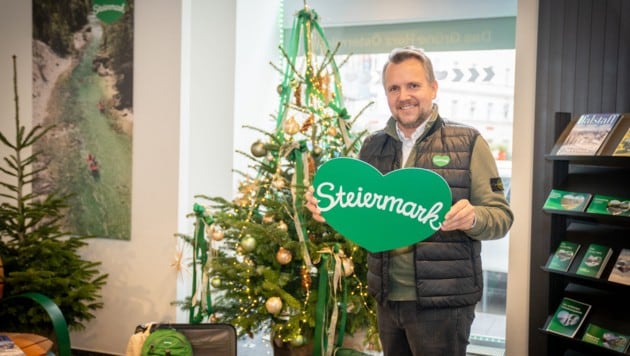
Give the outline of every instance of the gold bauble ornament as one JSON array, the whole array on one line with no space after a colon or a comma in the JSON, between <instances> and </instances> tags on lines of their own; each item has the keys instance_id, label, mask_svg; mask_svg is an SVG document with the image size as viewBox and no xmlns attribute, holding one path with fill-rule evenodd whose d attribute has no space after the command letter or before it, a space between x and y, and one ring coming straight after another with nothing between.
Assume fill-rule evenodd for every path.
<instances>
[{"instance_id":1,"label":"gold bauble ornament","mask_svg":"<svg viewBox=\"0 0 630 356\"><path fill-rule=\"evenodd\" d=\"M286 223L284 221L280 221L278 224L278 229L285 232L288 231L288 227Z\"/></svg>"},{"instance_id":2,"label":"gold bauble ornament","mask_svg":"<svg viewBox=\"0 0 630 356\"><path fill-rule=\"evenodd\" d=\"M262 222L266 224L270 224L274 222L273 215L271 214L267 214L263 216L262 221Z\"/></svg>"},{"instance_id":3,"label":"gold bauble ornament","mask_svg":"<svg viewBox=\"0 0 630 356\"><path fill-rule=\"evenodd\" d=\"M314 146L312 151L313 153L316 157L320 156L323 152L323 150L321 146Z\"/></svg>"},{"instance_id":4,"label":"gold bauble ornament","mask_svg":"<svg viewBox=\"0 0 630 356\"><path fill-rule=\"evenodd\" d=\"M218 229L220 230L215 230L212 235L211 234L213 240L218 241L219 241L223 240L224 236L224 234L223 230L222 230Z\"/></svg>"},{"instance_id":5,"label":"gold bauble ornament","mask_svg":"<svg viewBox=\"0 0 630 356\"><path fill-rule=\"evenodd\" d=\"M281 265L285 265L291 262L292 258L292 254L290 250L285 249L284 247L280 247L276 254L276 259Z\"/></svg>"},{"instance_id":6,"label":"gold bauble ornament","mask_svg":"<svg viewBox=\"0 0 630 356\"><path fill-rule=\"evenodd\" d=\"M266 155L267 154L267 150L264 145L261 141L257 141L252 144L250 150L253 156L258 157L262 157Z\"/></svg>"},{"instance_id":7,"label":"gold bauble ornament","mask_svg":"<svg viewBox=\"0 0 630 356\"><path fill-rule=\"evenodd\" d=\"M214 224L208 226L206 232L214 241L219 241L223 240L224 236L224 231L218 226Z\"/></svg>"},{"instance_id":8,"label":"gold bauble ornament","mask_svg":"<svg viewBox=\"0 0 630 356\"><path fill-rule=\"evenodd\" d=\"M218 277L214 277L213 279L212 277L211 283L212 287L217 288L219 288L221 285L221 279Z\"/></svg>"},{"instance_id":9,"label":"gold bauble ornament","mask_svg":"<svg viewBox=\"0 0 630 356\"><path fill-rule=\"evenodd\" d=\"M252 252L256 247L256 240L250 235L246 235L245 237L241 239L240 244L241 247L242 245L243 250L247 252Z\"/></svg>"},{"instance_id":10,"label":"gold bauble ornament","mask_svg":"<svg viewBox=\"0 0 630 356\"><path fill-rule=\"evenodd\" d=\"M327 132L329 136L337 136L337 128L333 126L332 126L328 128Z\"/></svg>"},{"instance_id":11,"label":"gold bauble ornament","mask_svg":"<svg viewBox=\"0 0 630 356\"><path fill-rule=\"evenodd\" d=\"M271 183L273 187L277 189L283 189L286 185L285 181L283 178L279 177L275 179Z\"/></svg>"},{"instance_id":12,"label":"gold bauble ornament","mask_svg":"<svg viewBox=\"0 0 630 356\"><path fill-rule=\"evenodd\" d=\"M342 258L342 264L345 278L351 276L354 272L354 265L353 261L349 258Z\"/></svg>"},{"instance_id":13,"label":"gold bauble ornament","mask_svg":"<svg viewBox=\"0 0 630 356\"><path fill-rule=\"evenodd\" d=\"M265 306L267 311L271 314L278 314L281 310L283 305L282 301L279 297L275 296L271 297L266 301Z\"/></svg>"},{"instance_id":14,"label":"gold bauble ornament","mask_svg":"<svg viewBox=\"0 0 630 356\"><path fill-rule=\"evenodd\" d=\"M297 347L303 346L305 344L305 340L304 336L300 335L296 335L298 336L293 337L290 342L292 346Z\"/></svg>"},{"instance_id":15,"label":"gold bauble ornament","mask_svg":"<svg viewBox=\"0 0 630 356\"><path fill-rule=\"evenodd\" d=\"M292 116L291 116L284 122L283 127L285 133L289 135L293 135L300 131L300 126L296 119Z\"/></svg>"}]
</instances>

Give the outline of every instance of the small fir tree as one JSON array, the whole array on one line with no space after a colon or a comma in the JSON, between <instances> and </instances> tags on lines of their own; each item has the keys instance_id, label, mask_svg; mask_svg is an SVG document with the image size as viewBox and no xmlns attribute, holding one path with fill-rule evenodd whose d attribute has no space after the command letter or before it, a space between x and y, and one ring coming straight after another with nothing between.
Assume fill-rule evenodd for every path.
<instances>
[{"instance_id":1,"label":"small fir tree","mask_svg":"<svg viewBox=\"0 0 630 356\"><path fill-rule=\"evenodd\" d=\"M106 282L107 275L99 271L100 262L85 261L79 254L79 249L87 244L88 236L76 236L63 231L61 223L66 207L67 196L55 192L45 195L30 191L35 175L46 167L35 169L33 165L40 153L32 151L33 144L43 137L52 127L35 126L29 130L20 124L17 81L16 56L13 56L15 107L15 140L9 140L5 134L0 133L0 141L10 154L3 158L4 164L0 169L4 176L0 182L2 202L0 206L0 254L4 262L4 297L16 295L26 292L38 292L47 296L59 306L71 330L84 329L84 323L94 318L94 311L103 307L100 291ZM39 306L27 300L15 299L0 307L0 330L26 330L30 332L50 333L52 327L47 314L42 312Z\"/></svg>"},{"instance_id":2,"label":"small fir tree","mask_svg":"<svg viewBox=\"0 0 630 356\"><path fill-rule=\"evenodd\" d=\"M229 200L215 197L199 196L201 203L195 204L194 213L196 223L194 236L177 234L193 247L193 282L191 296L182 305L189 310L191 324L206 320L227 322L235 325L241 334L252 334L270 327L274 340L296 347L311 343L314 355L323 354L341 343L345 333L351 334L360 329L366 330L370 342L377 343L374 301L367 294L366 276L367 270L366 251L337 233L328 225L314 221L304 205L304 196L318 167L330 159L342 156L356 156L362 134L351 134L352 119L345 108L342 99L339 70L334 56L337 50L331 50L317 20L316 12L306 7L297 13L286 51L281 48L286 65L283 71L275 67L282 75L282 82L277 89L280 96L275 131L269 132L255 128L264 137L253 142L250 153L240 152L252 161L252 172L238 172L242 177L236 198Z\"/></svg>"}]
</instances>

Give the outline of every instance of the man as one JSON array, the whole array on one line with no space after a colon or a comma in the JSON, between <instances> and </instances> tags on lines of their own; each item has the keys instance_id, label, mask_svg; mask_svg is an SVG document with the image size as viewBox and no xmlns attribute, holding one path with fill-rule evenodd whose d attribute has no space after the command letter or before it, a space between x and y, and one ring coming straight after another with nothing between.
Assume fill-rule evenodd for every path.
<instances>
[{"instance_id":1,"label":"man","mask_svg":"<svg viewBox=\"0 0 630 356\"><path fill-rule=\"evenodd\" d=\"M421 50L411 47L393 49L383 69L383 83L392 116L384 128L365 139L358 158L376 167L383 174L405 167L418 167L432 170L444 177L452 191L453 203L439 231L427 239L414 245L386 252L368 254L368 289L378 302L377 314L379 333L385 356L424 355L465 356L476 304L482 297L481 240L502 238L508 231L513 221L513 215L504 196L502 183L493 157L487 143L474 128L448 121L439 116L437 105L433 103L438 89L430 59ZM307 206L316 220L324 221L311 190L307 195Z\"/></svg>"}]
</instances>

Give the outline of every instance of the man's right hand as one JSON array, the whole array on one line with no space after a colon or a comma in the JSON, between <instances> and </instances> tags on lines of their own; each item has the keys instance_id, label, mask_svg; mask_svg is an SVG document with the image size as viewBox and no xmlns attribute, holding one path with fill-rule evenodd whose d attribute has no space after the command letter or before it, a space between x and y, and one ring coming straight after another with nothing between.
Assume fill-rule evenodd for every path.
<instances>
[{"instance_id":1,"label":"man's right hand","mask_svg":"<svg viewBox=\"0 0 630 356\"><path fill-rule=\"evenodd\" d=\"M321 215L321 212L317 205L318 201L313 195L314 189L311 185L305 194L306 206L306 207L312 214L313 219L319 222L325 222L325 218Z\"/></svg>"}]
</instances>

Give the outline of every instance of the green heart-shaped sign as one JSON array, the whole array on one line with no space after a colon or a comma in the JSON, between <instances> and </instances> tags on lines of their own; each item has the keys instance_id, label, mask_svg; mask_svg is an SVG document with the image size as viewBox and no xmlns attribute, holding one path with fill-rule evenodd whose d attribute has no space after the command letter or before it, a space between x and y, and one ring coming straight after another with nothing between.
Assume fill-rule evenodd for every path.
<instances>
[{"instance_id":1,"label":"green heart-shaped sign","mask_svg":"<svg viewBox=\"0 0 630 356\"><path fill-rule=\"evenodd\" d=\"M116 21L121 18L124 14L127 8L126 4L126 0L93 0L93 11L97 18L106 23L110 24Z\"/></svg>"},{"instance_id":2,"label":"green heart-shaped sign","mask_svg":"<svg viewBox=\"0 0 630 356\"><path fill-rule=\"evenodd\" d=\"M435 172L419 168L406 168L393 171L384 176L369 164L359 160L348 158L337 158L324 163L318 170L314 178L314 195L318 201L318 206L327 222L338 232L357 244L372 252L381 252L411 245L424 240L434 234L440 227L446 213L451 207L451 191L445 180Z\"/></svg>"}]
</instances>

